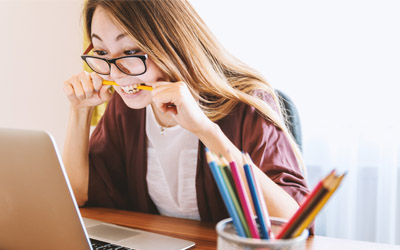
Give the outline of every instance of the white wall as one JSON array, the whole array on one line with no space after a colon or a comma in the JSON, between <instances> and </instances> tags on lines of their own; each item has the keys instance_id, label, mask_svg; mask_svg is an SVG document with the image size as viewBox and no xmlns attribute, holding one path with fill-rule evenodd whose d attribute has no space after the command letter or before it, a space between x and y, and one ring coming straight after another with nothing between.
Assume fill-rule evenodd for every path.
<instances>
[{"instance_id":1,"label":"white wall","mask_svg":"<svg viewBox=\"0 0 400 250\"><path fill-rule=\"evenodd\" d=\"M400 14L400 2L394 0L372 1L350 0L328 1L308 0L304 1L212 0L192 1L193 5L223 44L235 55L261 72L272 85L288 93L298 104L304 124L305 134L310 128L325 127L326 123L334 123L338 126L365 126L367 122L375 126L381 126L389 116L393 116L393 105L399 107L398 95L400 88ZM385 103L376 103L377 97L386 96ZM398 114L395 121L400 122ZM372 113L377 119L371 119ZM335 103L335 105L324 105L329 103Z\"/></svg>"},{"instance_id":2,"label":"white wall","mask_svg":"<svg viewBox=\"0 0 400 250\"><path fill-rule=\"evenodd\" d=\"M0 53L1 57L0 62L1 87L0 96L0 127L8 127L47 130L53 134L60 148L62 149L68 116L68 102L62 91L62 84L71 75L81 70L81 60L79 56L82 51L82 46L80 17L81 1L40 1L0 1Z\"/></svg>"}]
</instances>

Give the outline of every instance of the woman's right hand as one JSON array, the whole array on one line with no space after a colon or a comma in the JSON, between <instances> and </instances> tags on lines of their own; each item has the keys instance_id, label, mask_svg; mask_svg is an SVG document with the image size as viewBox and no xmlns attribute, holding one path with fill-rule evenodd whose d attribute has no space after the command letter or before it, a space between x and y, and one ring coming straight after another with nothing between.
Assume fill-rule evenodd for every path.
<instances>
[{"instance_id":1,"label":"woman's right hand","mask_svg":"<svg viewBox=\"0 0 400 250\"><path fill-rule=\"evenodd\" d=\"M93 107L101 104L109 100L112 95L109 90L110 86L104 85L102 83L103 79L95 72L90 73L83 71L78 74L71 77L71 78L64 82L64 91L72 105L74 107L78 109L88 107Z\"/></svg>"}]
</instances>

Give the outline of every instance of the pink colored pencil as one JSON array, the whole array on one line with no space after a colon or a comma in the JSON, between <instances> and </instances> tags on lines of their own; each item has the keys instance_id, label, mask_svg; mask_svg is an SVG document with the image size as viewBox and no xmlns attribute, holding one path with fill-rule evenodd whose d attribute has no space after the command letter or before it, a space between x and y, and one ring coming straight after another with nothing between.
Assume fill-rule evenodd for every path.
<instances>
[{"instance_id":1,"label":"pink colored pencil","mask_svg":"<svg viewBox=\"0 0 400 250\"><path fill-rule=\"evenodd\" d=\"M233 179L238 193L239 199L243 209L244 213L252 238L259 239L260 237L258 229L256 223L254 214L250 204L249 198L245 190L245 189L241 175L235 162L233 160L229 163Z\"/></svg>"}]
</instances>

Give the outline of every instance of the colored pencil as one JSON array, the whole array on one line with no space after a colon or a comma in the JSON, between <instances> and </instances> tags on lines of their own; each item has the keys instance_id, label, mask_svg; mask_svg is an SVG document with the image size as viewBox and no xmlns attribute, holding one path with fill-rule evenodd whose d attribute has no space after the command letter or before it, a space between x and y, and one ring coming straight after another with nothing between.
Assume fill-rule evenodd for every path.
<instances>
[{"instance_id":1,"label":"colored pencil","mask_svg":"<svg viewBox=\"0 0 400 250\"><path fill-rule=\"evenodd\" d=\"M266 209L264 199L261 193L261 196L259 190L259 189L251 167L244 159L244 169L252 198L253 202L256 212L258 218L257 218L260 228L261 238L264 239L270 239L269 229L268 224L266 220L267 219L264 214L263 211L265 212ZM244 158L245 159L245 156L243 156Z\"/></svg>"},{"instance_id":2,"label":"colored pencil","mask_svg":"<svg viewBox=\"0 0 400 250\"><path fill-rule=\"evenodd\" d=\"M231 171L229 167L229 164L227 160L222 156L219 157L219 161L217 161L217 163L221 168L221 169L225 174L227 178L228 182L229 182L236 197L238 198L238 194L237 189L235 185Z\"/></svg>"},{"instance_id":3,"label":"colored pencil","mask_svg":"<svg viewBox=\"0 0 400 250\"><path fill-rule=\"evenodd\" d=\"M137 86L136 88L138 89L151 91L154 89L150 86L146 85L143 83L142 83L138 85ZM119 86L121 86L116 83L117 82L111 81L103 80L102 84L104 85L108 85Z\"/></svg>"},{"instance_id":4,"label":"colored pencil","mask_svg":"<svg viewBox=\"0 0 400 250\"><path fill-rule=\"evenodd\" d=\"M341 182L345 175L337 176L335 170L334 170L320 181L316 186L311 193L305 200L300 207L285 226L281 229L277 236L278 239L287 239L299 236L312 222L316 216L339 186Z\"/></svg>"},{"instance_id":5,"label":"colored pencil","mask_svg":"<svg viewBox=\"0 0 400 250\"><path fill-rule=\"evenodd\" d=\"M272 227L269 215L265 201L261 188L258 184L255 178L253 170L253 167L257 167L256 166L253 162L249 154L247 153L244 154L244 159L250 167L252 174L253 177L255 181L257 193L260 198L261 204L261 211L263 215L264 218L264 222L266 226L268 234L268 236L270 239L274 239L275 237L272 231Z\"/></svg>"},{"instance_id":6,"label":"colored pencil","mask_svg":"<svg viewBox=\"0 0 400 250\"><path fill-rule=\"evenodd\" d=\"M232 175L227 165L228 164L225 158L219 158L221 159L217 159L217 163L220 167L222 175L229 193L233 202L235 208L237 212L242 225L246 235L246 237L250 238L251 236L249 228L243 212L242 207L239 201L239 200Z\"/></svg>"},{"instance_id":7,"label":"colored pencil","mask_svg":"<svg viewBox=\"0 0 400 250\"><path fill-rule=\"evenodd\" d=\"M219 190L228 212L231 217L236 230L239 236L244 237L246 237L246 235L238 214L236 210L228 190L225 184L221 171L210 151L209 151L207 147L205 150L207 161L215 181Z\"/></svg>"},{"instance_id":8,"label":"colored pencil","mask_svg":"<svg viewBox=\"0 0 400 250\"><path fill-rule=\"evenodd\" d=\"M345 174L340 175L342 176L337 177L332 181L330 185L328 194L323 197L323 198L311 212L303 222L296 230L291 237L295 237L300 236L303 231L310 225L315 218L316 216L324 206L338 187L343 179L345 175Z\"/></svg>"},{"instance_id":9,"label":"colored pencil","mask_svg":"<svg viewBox=\"0 0 400 250\"><path fill-rule=\"evenodd\" d=\"M296 229L302 222L305 218L306 212L310 210L328 191L328 190L324 188L324 183L330 182L333 178L335 174L335 171L332 171L331 173L318 183L311 193L307 197L304 201L299 208L286 224L280 230L276 237L278 239L284 239L289 238L291 234L293 234Z\"/></svg>"},{"instance_id":10,"label":"colored pencil","mask_svg":"<svg viewBox=\"0 0 400 250\"><path fill-rule=\"evenodd\" d=\"M246 192L245 188L245 184L240 173L238 168L235 162L234 161L230 161L230 163L229 163L232 175L241 204L250 232L252 238L258 239L261 237L260 236L257 225L255 220L255 216L251 206L251 202Z\"/></svg>"}]
</instances>

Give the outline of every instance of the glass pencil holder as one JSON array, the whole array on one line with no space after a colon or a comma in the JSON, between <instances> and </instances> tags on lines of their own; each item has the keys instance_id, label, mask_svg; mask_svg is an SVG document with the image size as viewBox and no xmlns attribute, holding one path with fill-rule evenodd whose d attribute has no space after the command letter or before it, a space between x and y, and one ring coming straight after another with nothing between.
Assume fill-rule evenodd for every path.
<instances>
[{"instance_id":1,"label":"glass pencil holder","mask_svg":"<svg viewBox=\"0 0 400 250\"><path fill-rule=\"evenodd\" d=\"M242 237L238 236L235 229L231 218L226 219L222 220L216 225L216 229L218 234L217 247L218 250L262 250L302 250L306 249L306 239L308 238L309 232L306 228L301 235L297 237L289 239L276 239L270 240L247 238ZM283 225L286 221L282 219L271 217L272 230L274 234L277 234L279 230Z\"/></svg>"}]
</instances>

